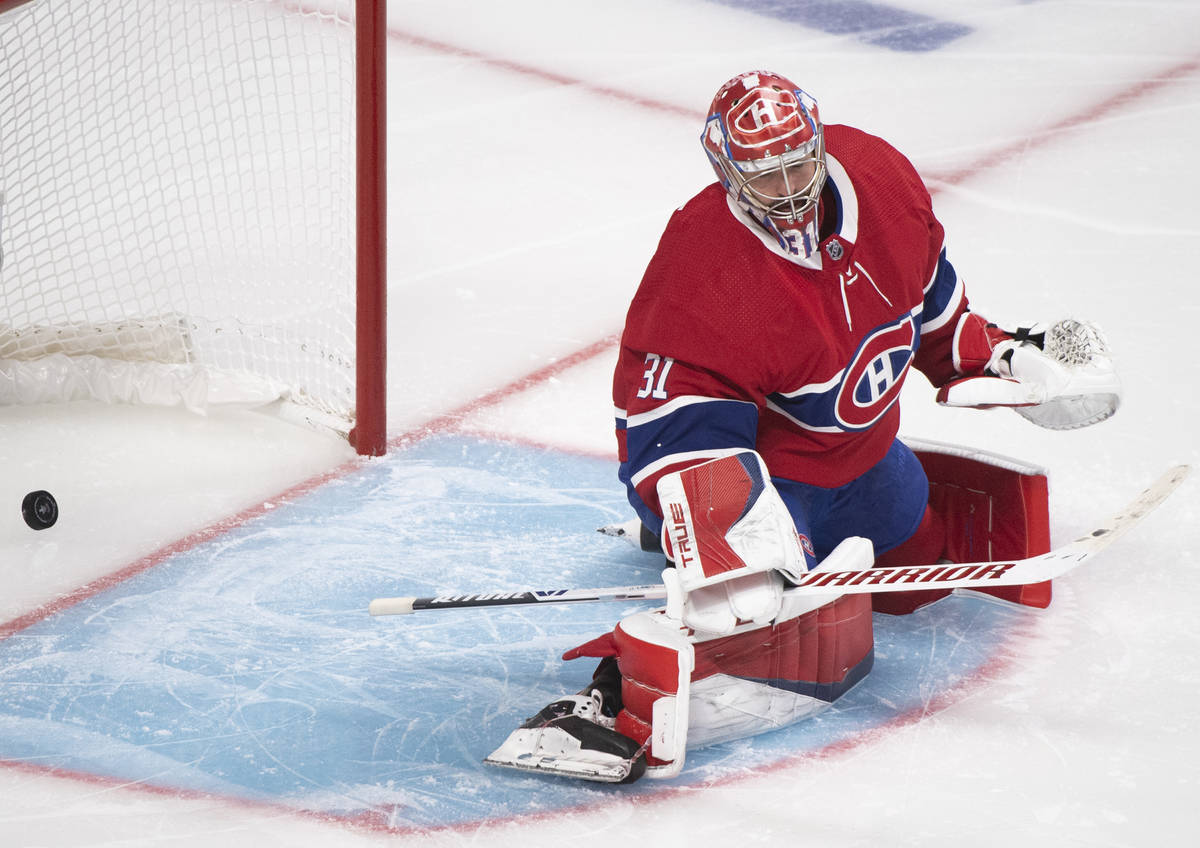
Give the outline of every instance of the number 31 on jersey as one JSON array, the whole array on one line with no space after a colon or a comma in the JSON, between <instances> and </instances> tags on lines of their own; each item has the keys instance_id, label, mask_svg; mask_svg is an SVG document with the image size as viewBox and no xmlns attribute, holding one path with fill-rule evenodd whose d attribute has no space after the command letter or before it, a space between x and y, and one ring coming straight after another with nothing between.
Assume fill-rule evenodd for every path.
<instances>
[{"instance_id":1,"label":"number 31 on jersey","mask_svg":"<svg viewBox=\"0 0 1200 848\"><path fill-rule=\"evenodd\" d=\"M645 382L636 395L640 399L651 397L658 400L667 399L666 382L669 372L675 360L670 357L661 357L656 354L648 353L645 358L646 369L643 375Z\"/></svg>"}]
</instances>

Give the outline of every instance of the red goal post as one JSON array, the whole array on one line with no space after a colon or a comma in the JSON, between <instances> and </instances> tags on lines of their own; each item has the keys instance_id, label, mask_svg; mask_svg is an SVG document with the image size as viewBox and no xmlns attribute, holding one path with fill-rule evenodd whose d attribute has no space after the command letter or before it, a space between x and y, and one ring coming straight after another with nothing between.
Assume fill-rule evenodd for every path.
<instances>
[{"instance_id":1,"label":"red goal post","mask_svg":"<svg viewBox=\"0 0 1200 848\"><path fill-rule=\"evenodd\" d=\"M227 402L268 406L345 435L360 454L379 455L386 450L386 18L383 0L0 0L0 404L90 399L204 407Z\"/></svg>"}]
</instances>

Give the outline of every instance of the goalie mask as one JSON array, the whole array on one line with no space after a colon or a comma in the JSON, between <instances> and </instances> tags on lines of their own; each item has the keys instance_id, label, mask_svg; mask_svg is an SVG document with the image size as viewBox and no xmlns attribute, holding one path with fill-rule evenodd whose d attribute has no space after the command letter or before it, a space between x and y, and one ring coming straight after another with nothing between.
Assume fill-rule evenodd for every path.
<instances>
[{"instance_id":1,"label":"goalie mask","mask_svg":"<svg viewBox=\"0 0 1200 848\"><path fill-rule=\"evenodd\" d=\"M766 71L753 71L739 75L723 85L714 97L701 141L719 180L731 198L777 239L786 253L806 258L816 251L818 242L818 203L826 177L823 131L815 100L786 78Z\"/></svg>"}]
</instances>

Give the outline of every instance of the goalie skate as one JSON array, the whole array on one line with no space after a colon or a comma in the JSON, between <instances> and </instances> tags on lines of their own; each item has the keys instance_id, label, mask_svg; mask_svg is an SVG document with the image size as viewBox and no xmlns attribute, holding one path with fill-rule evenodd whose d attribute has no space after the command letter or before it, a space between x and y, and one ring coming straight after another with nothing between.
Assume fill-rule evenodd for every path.
<instances>
[{"instance_id":1,"label":"goalie skate","mask_svg":"<svg viewBox=\"0 0 1200 848\"><path fill-rule=\"evenodd\" d=\"M641 777L647 767L644 753L638 743L614 730L615 720L603 714L603 695L594 689L585 693L565 697L550 704L512 733L484 762L489 765L611 783L630 783Z\"/></svg>"}]
</instances>

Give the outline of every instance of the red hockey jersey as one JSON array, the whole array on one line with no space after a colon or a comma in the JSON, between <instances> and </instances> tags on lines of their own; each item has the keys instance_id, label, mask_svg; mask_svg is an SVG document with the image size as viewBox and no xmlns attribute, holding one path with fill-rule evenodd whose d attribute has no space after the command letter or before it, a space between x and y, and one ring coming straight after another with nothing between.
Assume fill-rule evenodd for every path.
<instances>
[{"instance_id":1,"label":"red hockey jersey","mask_svg":"<svg viewBox=\"0 0 1200 848\"><path fill-rule=\"evenodd\" d=\"M654 485L663 473L749 447L762 453L771 475L825 487L842 486L882 459L896 435L899 423L898 394L913 364L938 385L956 376L950 354L955 326L968 305L963 286L945 255L943 229L933 213L929 194L912 165L886 142L848 126L825 126L829 177L822 201L822 238L818 252L805 261L789 255L713 183L673 214L628 311L613 387L621 476L643 521L655 529L661 522Z\"/></svg>"}]
</instances>

